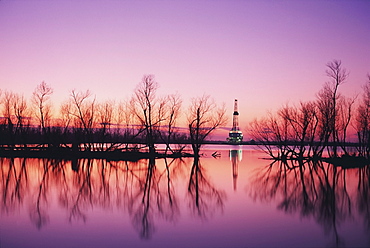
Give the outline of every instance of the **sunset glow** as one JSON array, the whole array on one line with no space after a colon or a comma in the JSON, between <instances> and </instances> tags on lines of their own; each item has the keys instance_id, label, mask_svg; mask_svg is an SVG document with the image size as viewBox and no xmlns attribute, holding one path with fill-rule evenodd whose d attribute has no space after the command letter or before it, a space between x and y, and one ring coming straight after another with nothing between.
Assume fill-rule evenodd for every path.
<instances>
[{"instance_id":1,"label":"sunset glow","mask_svg":"<svg viewBox=\"0 0 370 248\"><path fill-rule=\"evenodd\" d=\"M361 92L361 87L366 81L366 76L370 71L370 3L365 1L133 1L0 1L0 88L22 94L29 99L38 84L45 80L54 90L52 100L55 112L59 111L60 102L68 98L72 89L84 91L88 89L100 100L112 99L118 101L128 99L144 74L154 74L160 86L158 93L164 95L178 92L183 97L185 108L192 98L204 94L210 95L219 103L225 103L231 118L234 98L239 100L240 126L244 130L249 121L285 104L315 99L315 95L326 81L325 66L328 61L338 58L350 73L347 83L339 88L342 93L351 96Z\"/></svg>"},{"instance_id":2,"label":"sunset glow","mask_svg":"<svg viewBox=\"0 0 370 248\"><path fill-rule=\"evenodd\" d=\"M0 248L37 247L206 247L370 247L370 0L138 0L25 0L0 0L0 193Z\"/></svg>"}]
</instances>

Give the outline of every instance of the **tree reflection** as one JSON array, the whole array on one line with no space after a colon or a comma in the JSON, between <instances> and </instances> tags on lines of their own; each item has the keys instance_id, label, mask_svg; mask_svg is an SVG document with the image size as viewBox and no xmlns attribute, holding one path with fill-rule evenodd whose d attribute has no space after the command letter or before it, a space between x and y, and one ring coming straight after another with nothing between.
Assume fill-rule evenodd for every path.
<instances>
[{"instance_id":1,"label":"tree reflection","mask_svg":"<svg viewBox=\"0 0 370 248\"><path fill-rule=\"evenodd\" d=\"M30 207L30 218L37 228L40 229L49 222L49 218L47 212L44 208L44 203L47 203L47 185L48 179L49 161L46 161L46 162L43 167L43 171L42 175L41 180L33 198L35 198Z\"/></svg>"},{"instance_id":2,"label":"tree reflection","mask_svg":"<svg viewBox=\"0 0 370 248\"><path fill-rule=\"evenodd\" d=\"M106 210L119 209L128 213L133 226L142 239L150 239L155 231L155 223L160 219L176 224L180 216L180 201L178 197L178 183L187 177L186 192L186 200L190 211L197 218L205 221L224 208L226 197L226 193L218 188L209 178L198 157L188 163L180 159L166 160L114 161L83 159L75 161L77 170L71 170L72 161L40 159L2 159L0 171L1 175L0 184L2 195L1 205L2 213L8 214L15 210L21 211L24 205L32 223L38 230L44 227L50 222L51 206L56 196L58 205L64 210L67 222L79 221L86 222L92 209L99 208ZM299 213L302 217L314 219L325 231L328 235L332 235L336 245L342 244L339 227L343 222L358 215L364 220L364 224L370 231L370 211L369 198L370 166L354 169L344 169L321 162L287 160L276 162L258 171L253 177L251 192L253 199L269 202L278 201L277 208L287 213Z\"/></svg>"},{"instance_id":3,"label":"tree reflection","mask_svg":"<svg viewBox=\"0 0 370 248\"><path fill-rule=\"evenodd\" d=\"M93 206L96 197L94 197L94 182L95 178L92 177L92 173L93 166L92 164L93 160L89 159L83 159L79 161L79 169L76 174L74 174L73 180L73 184L72 193L67 201L68 202L67 206L69 210L69 216L68 218L71 223L74 220L81 220L86 223L87 216L84 212L89 206Z\"/></svg>"},{"instance_id":4,"label":"tree reflection","mask_svg":"<svg viewBox=\"0 0 370 248\"><path fill-rule=\"evenodd\" d=\"M154 231L153 216L152 218L153 206L150 204L155 196L156 186L155 182L157 175L157 171L155 167L155 160L150 158L148 166L145 177L139 179L139 191L131 200L129 210L132 217L132 221L135 228L139 233L140 237L144 239L149 239Z\"/></svg>"},{"instance_id":5,"label":"tree reflection","mask_svg":"<svg viewBox=\"0 0 370 248\"><path fill-rule=\"evenodd\" d=\"M154 159L150 160L141 160L136 162L124 161L114 161L83 159L72 161L41 159L9 159L1 158L1 183L2 197L1 208L6 214L17 208L21 209L25 201L28 208L30 220L39 230L49 223L49 205L53 200L53 196L57 196L59 206L66 210L66 217L69 222L80 221L86 222L88 218L88 211L95 207L106 209L118 208L127 210L132 220L133 225L143 239L150 239L155 229L154 223L156 218L161 218L172 223L178 221L180 214L179 203L173 180L185 177L186 167L181 159L165 160L157 166Z\"/></svg>"},{"instance_id":6,"label":"tree reflection","mask_svg":"<svg viewBox=\"0 0 370 248\"><path fill-rule=\"evenodd\" d=\"M65 161L45 159L41 159L43 160L38 160L37 167L35 168L38 175L35 176L40 180L35 183L34 189L34 193L32 194L29 209L29 215L32 222L38 229L40 229L49 223L48 206L49 204L48 199L50 195L50 191L53 186L67 185L65 174Z\"/></svg>"},{"instance_id":7,"label":"tree reflection","mask_svg":"<svg viewBox=\"0 0 370 248\"><path fill-rule=\"evenodd\" d=\"M358 174L358 184L357 199L358 209L360 213L364 216L364 222L365 228L370 231L370 203L369 205L370 199L370 166L366 166L368 167L361 168L359 169Z\"/></svg>"},{"instance_id":8,"label":"tree reflection","mask_svg":"<svg viewBox=\"0 0 370 248\"><path fill-rule=\"evenodd\" d=\"M211 216L218 210L223 210L224 206L224 201L226 198L226 193L223 191L217 189L207 178L203 168L202 167L198 157L195 157L191 171L190 177L188 185L188 189L189 207L193 214L199 218L203 220L207 220Z\"/></svg>"},{"instance_id":9,"label":"tree reflection","mask_svg":"<svg viewBox=\"0 0 370 248\"><path fill-rule=\"evenodd\" d=\"M354 217L353 208L355 195L350 195L347 188L351 186L347 181L347 177L349 173L358 173L359 179L357 194L358 205L367 225L370 219L369 210L369 166L359 169L348 170L326 164L320 161L307 161L300 160L296 161L276 161L256 173L252 186L251 194L254 200L268 201L277 200L279 203L277 208L291 214L299 212L302 217L313 217L317 223L321 225L327 235L332 234L336 246L342 245L343 243L338 232L338 228L346 219Z\"/></svg>"},{"instance_id":10,"label":"tree reflection","mask_svg":"<svg viewBox=\"0 0 370 248\"><path fill-rule=\"evenodd\" d=\"M18 208L22 204L24 200L24 196L28 189L28 180L26 163L26 159L24 158L21 159L20 166L16 166L13 158L8 159L6 158L0 158L1 170L1 184L2 200L1 209L7 213Z\"/></svg>"},{"instance_id":11,"label":"tree reflection","mask_svg":"<svg viewBox=\"0 0 370 248\"><path fill-rule=\"evenodd\" d=\"M167 159L165 159L165 170L161 173L160 177L160 181L163 189L165 193L160 195L159 201L161 208L159 208L159 213L165 220L173 222L177 222L179 217L180 213L178 202L173 181L175 177L177 172L181 172L179 170L175 170L171 171L171 168L179 168L182 166L176 166L172 167L171 165L175 165L175 161L181 162L182 161L173 159L169 164Z\"/></svg>"},{"instance_id":12,"label":"tree reflection","mask_svg":"<svg viewBox=\"0 0 370 248\"><path fill-rule=\"evenodd\" d=\"M131 216L133 224L142 239L150 239L155 230L154 220L154 216L159 216L170 222L176 222L180 212L179 213L178 201L175 193L170 174L171 173L170 166L175 160L173 160L168 164L167 160L165 160L165 169L162 173L156 166L155 159L149 159L147 168L143 172L145 174L139 174L137 183L138 183L137 191L132 196L129 203L129 212Z\"/></svg>"}]
</instances>

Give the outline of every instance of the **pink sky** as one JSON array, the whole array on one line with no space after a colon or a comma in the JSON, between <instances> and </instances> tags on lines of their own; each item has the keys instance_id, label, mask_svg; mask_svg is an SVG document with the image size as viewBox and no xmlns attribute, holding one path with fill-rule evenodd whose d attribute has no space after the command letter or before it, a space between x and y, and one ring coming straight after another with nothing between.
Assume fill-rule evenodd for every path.
<instances>
[{"instance_id":1,"label":"pink sky","mask_svg":"<svg viewBox=\"0 0 370 248\"><path fill-rule=\"evenodd\" d=\"M315 95L327 79L325 75L325 64L334 59L341 59L344 67L351 71L348 81L339 91L349 96L359 93L370 70L370 1L182 1L61 1L16 1L2 0L0 4L0 88L23 94L29 98L37 84L44 81L54 88L53 103L58 106L61 101L68 98L70 90L91 90L98 100L114 99L119 100L128 99L144 74L154 74L160 85L158 94L181 93L185 107L192 97L209 94L220 103L225 102L230 114L230 127L234 98L239 99L240 125L242 129L251 120L285 104L315 99Z\"/></svg>"}]
</instances>

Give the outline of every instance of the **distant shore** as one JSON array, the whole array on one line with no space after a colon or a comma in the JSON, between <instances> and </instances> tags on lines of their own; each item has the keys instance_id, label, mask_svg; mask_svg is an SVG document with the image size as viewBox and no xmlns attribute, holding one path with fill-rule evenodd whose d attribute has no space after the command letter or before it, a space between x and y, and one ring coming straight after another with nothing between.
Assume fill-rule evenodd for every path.
<instances>
[{"instance_id":1,"label":"distant shore","mask_svg":"<svg viewBox=\"0 0 370 248\"><path fill-rule=\"evenodd\" d=\"M0 144L0 157L14 157L37 158L41 158L64 159L68 160L79 159L97 159L120 160L136 161L141 159L158 158L166 158L195 157L189 150L184 150L172 152L164 152L164 149L158 149L153 155L143 149L124 149L102 150L74 149L70 147L55 146L53 147L46 144ZM262 146L267 145L296 145L296 142L293 142L281 144L275 142L265 143L259 143L252 141L248 141L237 143L232 143L225 141L206 141L203 145L248 145ZM354 147L358 145L357 143L346 143L345 145L349 147ZM189 143L181 143L184 145Z\"/></svg>"}]
</instances>

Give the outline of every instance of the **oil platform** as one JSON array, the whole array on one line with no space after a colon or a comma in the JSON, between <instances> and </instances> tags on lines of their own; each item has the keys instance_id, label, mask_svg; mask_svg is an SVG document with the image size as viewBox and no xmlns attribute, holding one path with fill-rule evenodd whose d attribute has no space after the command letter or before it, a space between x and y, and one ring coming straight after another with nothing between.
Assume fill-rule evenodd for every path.
<instances>
[{"instance_id":1,"label":"oil platform","mask_svg":"<svg viewBox=\"0 0 370 248\"><path fill-rule=\"evenodd\" d=\"M229 133L229 137L227 139L229 143L233 144L237 144L241 143L243 139L243 135L239 128L238 118L239 116L238 108L238 104L237 99L235 99L234 104L233 120L233 124L232 128Z\"/></svg>"}]
</instances>

